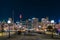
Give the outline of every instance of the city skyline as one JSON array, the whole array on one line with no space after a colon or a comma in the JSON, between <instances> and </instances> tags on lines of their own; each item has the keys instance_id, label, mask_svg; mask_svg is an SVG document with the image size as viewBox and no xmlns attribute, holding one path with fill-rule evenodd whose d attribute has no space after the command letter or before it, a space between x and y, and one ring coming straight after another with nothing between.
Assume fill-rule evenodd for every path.
<instances>
[{"instance_id":1,"label":"city skyline","mask_svg":"<svg viewBox=\"0 0 60 40\"><path fill-rule=\"evenodd\" d=\"M60 1L58 0L0 0L0 40L47 40L45 39L50 40L60 40Z\"/></svg>"}]
</instances>

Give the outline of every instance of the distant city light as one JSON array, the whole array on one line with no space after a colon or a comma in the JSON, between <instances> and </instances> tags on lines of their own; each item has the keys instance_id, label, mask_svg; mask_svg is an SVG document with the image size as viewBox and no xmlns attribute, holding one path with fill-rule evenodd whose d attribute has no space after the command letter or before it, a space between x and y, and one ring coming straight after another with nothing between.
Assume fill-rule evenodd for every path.
<instances>
[{"instance_id":1,"label":"distant city light","mask_svg":"<svg viewBox=\"0 0 60 40\"><path fill-rule=\"evenodd\" d=\"M54 23L54 20L51 20L51 23Z\"/></svg>"},{"instance_id":2,"label":"distant city light","mask_svg":"<svg viewBox=\"0 0 60 40\"><path fill-rule=\"evenodd\" d=\"M11 21L9 19L7 23L11 23Z\"/></svg>"},{"instance_id":3,"label":"distant city light","mask_svg":"<svg viewBox=\"0 0 60 40\"><path fill-rule=\"evenodd\" d=\"M19 28L23 27L21 26L20 24Z\"/></svg>"},{"instance_id":4,"label":"distant city light","mask_svg":"<svg viewBox=\"0 0 60 40\"><path fill-rule=\"evenodd\" d=\"M34 19L36 18L31 18Z\"/></svg>"},{"instance_id":5,"label":"distant city light","mask_svg":"<svg viewBox=\"0 0 60 40\"><path fill-rule=\"evenodd\" d=\"M42 21L46 20L44 19L46 18L42 18Z\"/></svg>"},{"instance_id":6,"label":"distant city light","mask_svg":"<svg viewBox=\"0 0 60 40\"><path fill-rule=\"evenodd\" d=\"M31 19L27 19L30 21L31 21Z\"/></svg>"},{"instance_id":7,"label":"distant city light","mask_svg":"<svg viewBox=\"0 0 60 40\"><path fill-rule=\"evenodd\" d=\"M40 28L41 28L40 24L39 27Z\"/></svg>"},{"instance_id":8,"label":"distant city light","mask_svg":"<svg viewBox=\"0 0 60 40\"><path fill-rule=\"evenodd\" d=\"M20 20L22 18L22 14L20 14Z\"/></svg>"},{"instance_id":9,"label":"distant city light","mask_svg":"<svg viewBox=\"0 0 60 40\"><path fill-rule=\"evenodd\" d=\"M23 28L25 28L24 26Z\"/></svg>"},{"instance_id":10,"label":"distant city light","mask_svg":"<svg viewBox=\"0 0 60 40\"><path fill-rule=\"evenodd\" d=\"M21 22L16 22L18 24Z\"/></svg>"},{"instance_id":11,"label":"distant city light","mask_svg":"<svg viewBox=\"0 0 60 40\"><path fill-rule=\"evenodd\" d=\"M47 23L49 22L48 20Z\"/></svg>"}]
</instances>

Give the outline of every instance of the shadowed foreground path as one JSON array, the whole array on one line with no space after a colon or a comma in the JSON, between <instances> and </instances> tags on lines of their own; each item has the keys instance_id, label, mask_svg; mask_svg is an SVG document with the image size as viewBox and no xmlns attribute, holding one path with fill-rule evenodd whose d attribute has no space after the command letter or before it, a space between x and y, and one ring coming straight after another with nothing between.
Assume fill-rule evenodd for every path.
<instances>
[{"instance_id":1,"label":"shadowed foreground path","mask_svg":"<svg viewBox=\"0 0 60 40\"><path fill-rule=\"evenodd\" d=\"M40 34L31 34L33 35L29 34L30 35L26 34L28 35L15 35L15 36L8 39L6 40L60 40L60 39L56 39L55 37L55 39L51 38L51 36Z\"/></svg>"}]
</instances>

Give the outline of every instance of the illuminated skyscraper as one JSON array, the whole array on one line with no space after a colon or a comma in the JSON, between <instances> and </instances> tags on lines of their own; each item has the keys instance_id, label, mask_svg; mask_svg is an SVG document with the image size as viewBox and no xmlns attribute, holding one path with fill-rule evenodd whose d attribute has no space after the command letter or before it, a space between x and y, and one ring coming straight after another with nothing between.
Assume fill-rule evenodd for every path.
<instances>
[{"instance_id":1,"label":"illuminated skyscraper","mask_svg":"<svg viewBox=\"0 0 60 40\"><path fill-rule=\"evenodd\" d=\"M26 20L26 25L28 29L31 29L32 27L32 21L33 20L30 19Z\"/></svg>"},{"instance_id":2,"label":"illuminated skyscraper","mask_svg":"<svg viewBox=\"0 0 60 40\"><path fill-rule=\"evenodd\" d=\"M42 18L41 21L43 24L47 24L49 21L48 17L44 18Z\"/></svg>"},{"instance_id":3,"label":"illuminated skyscraper","mask_svg":"<svg viewBox=\"0 0 60 40\"><path fill-rule=\"evenodd\" d=\"M38 18L32 18L32 24L34 28L37 28L38 26Z\"/></svg>"},{"instance_id":4,"label":"illuminated skyscraper","mask_svg":"<svg viewBox=\"0 0 60 40\"><path fill-rule=\"evenodd\" d=\"M26 20L26 29L28 26L28 20Z\"/></svg>"}]
</instances>

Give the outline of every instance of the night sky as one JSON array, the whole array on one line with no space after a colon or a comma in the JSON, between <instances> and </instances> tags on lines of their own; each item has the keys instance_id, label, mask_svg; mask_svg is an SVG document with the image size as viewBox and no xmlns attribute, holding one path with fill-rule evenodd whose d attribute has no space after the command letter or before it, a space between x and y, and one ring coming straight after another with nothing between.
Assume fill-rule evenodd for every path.
<instances>
[{"instance_id":1,"label":"night sky","mask_svg":"<svg viewBox=\"0 0 60 40\"><path fill-rule=\"evenodd\" d=\"M6 19L4 20L6 20L10 17L12 17L14 11L14 18L15 20L19 20L19 15L22 14L23 15L23 19L32 18L32 17L36 17L40 19L43 17L46 17L47 16L51 19L59 19L60 17L60 1L56 0L49 0L51 1L47 0L0 0L0 20Z\"/></svg>"}]
</instances>

